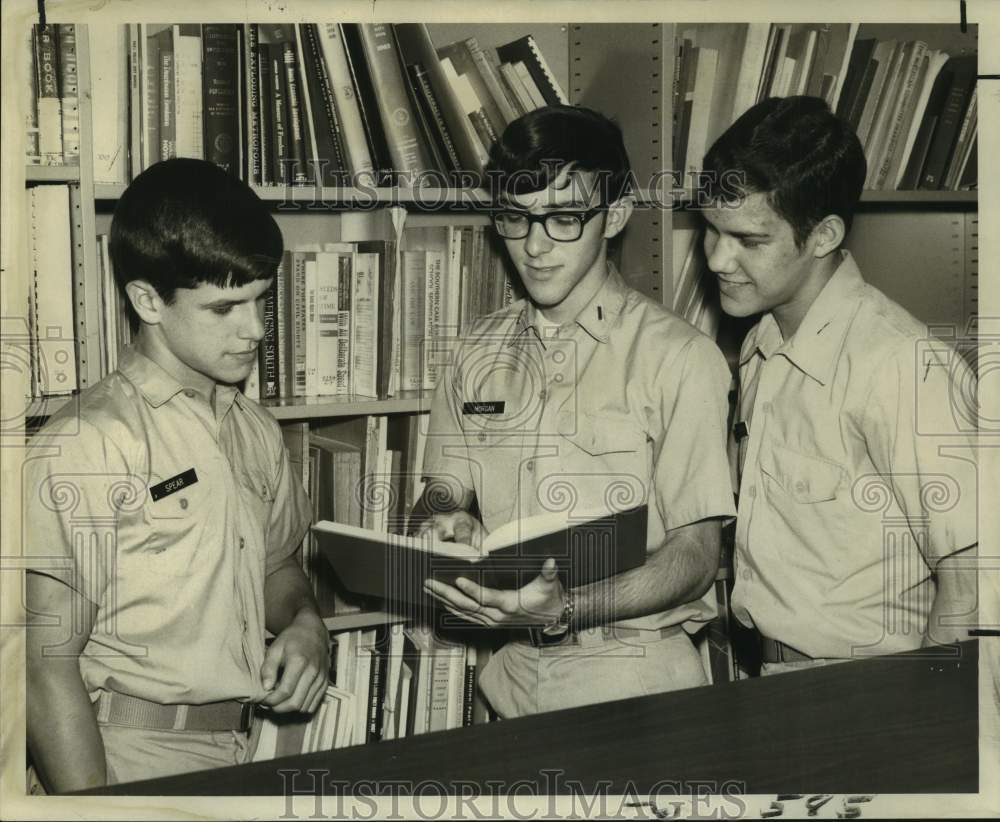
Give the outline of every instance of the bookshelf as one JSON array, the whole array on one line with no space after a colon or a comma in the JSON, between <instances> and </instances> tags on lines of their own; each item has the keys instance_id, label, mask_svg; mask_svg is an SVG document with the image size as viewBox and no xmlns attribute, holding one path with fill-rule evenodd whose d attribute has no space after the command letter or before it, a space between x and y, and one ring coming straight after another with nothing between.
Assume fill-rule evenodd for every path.
<instances>
[{"instance_id":1,"label":"bookshelf","mask_svg":"<svg viewBox=\"0 0 1000 822\"><path fill-rule=\"evenodd\" d=\"M673 89L676 67L675 42L682 24L654 23L613 24L438 24L427 27L436 45L472 36L488 47L533 34L572 103L589 106L613 116L621 126L640 187L670 165L673 136ZM964 327L977 308L976 235L977 191L877 191L865 191L849 243L868 279L928 323ZM91 152L93 111L90 100L90 45L85 25L77 30L80 94L81 161L79 166L26 166L26 185L68 184L70 190L79 384L83 389L100 379L100 293L97 235L109 232L112 211L125 186L95 182ZM403 209L407 228L486 225L487 193L479 189L254 185L254 189L274 212L288 247L338 240L345 215L373 207ZM697 231L697 216L690 200L681 197L668 208L656 207L653 192L639 189L639 206L614 254L629 285L658 301L671 306L680 273L676 266L675 244L682 231ZM428 412L430 392L402 390L387 399L352 396L290 397L262 402L284 426L303 425L306 432L326 422L351 426L370 417L405 419ZM919 39L955 55L975 52L975 31L962 35L956 26L884 25L863 24L856 37ZM327 617L330 632L367 629L395 621L395 617L379 610ZM70 400L54 397L27 404L25 418L47 416ZM621 79L628 77L626 94Z\"/></svg>"}]
</instances>

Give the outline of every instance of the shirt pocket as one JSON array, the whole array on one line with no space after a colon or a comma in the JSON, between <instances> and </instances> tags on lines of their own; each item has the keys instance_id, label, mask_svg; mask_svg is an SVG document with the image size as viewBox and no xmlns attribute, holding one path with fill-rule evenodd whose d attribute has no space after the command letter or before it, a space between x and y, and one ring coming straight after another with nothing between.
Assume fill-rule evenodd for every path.
<instances>
[{"instance_id":1,"label":"shirt pocket","mask_svg":"<svg viewBox=\"0 0 1000 822\"><path fill-rule=\"evenodd\" d=\"M838 463L820 457L803 454L783 446L775 446L762 451L760 462L761 471L775 484L779 487L783 494L800 504L815 504L835 500L846 473Z\"/></svg>"},{"instance_id":2,"label":"shirt pocket","mask_svg":"<svg viewBox=\"0 0 1000 822\"><path fill-rule=\"evenodd\" d=\"M145 515L150 527L149 539L131 551L129 556L124 558L141 562L148 573L171 577L187 577L196 569L199 550L207 548L213 540L210 530L219 530L216 539L221 540L221 529L209 529L210 522L223 518L225 514L203 473L199 472L197 481L154 501L148 490L145 508ZM164 476L151 471L148 484L151 489L176 474Z\"/></svg>"},{"instance_id":3,"label":"shirt pocket","mask_svg":"<svg viewBox=\"0 0 1000 822\"><path fill-rule=\"evenodd\" d=\"M652 468L650 444L644 431L630 415L614 412L581 412L569 420L561 419L560 438L564 441L559 450L559 473L574 486L582 509L626 510L644 503ZM558 480L558 476L549 479Z\"/></svg>"},{"instance_id":4,"label":"shirt pocket","mask_svg":"<svg viewBox=\"0 0 1000 822\"><path fill-rule=\"evenodd\" d=\"M275 499L274 482L266 478L261 472L246 470L238 470L237 475L239 492L244 505L252 515L257 532L266 535L269 527L271 511Z\"/></svg>"}]
</instances>

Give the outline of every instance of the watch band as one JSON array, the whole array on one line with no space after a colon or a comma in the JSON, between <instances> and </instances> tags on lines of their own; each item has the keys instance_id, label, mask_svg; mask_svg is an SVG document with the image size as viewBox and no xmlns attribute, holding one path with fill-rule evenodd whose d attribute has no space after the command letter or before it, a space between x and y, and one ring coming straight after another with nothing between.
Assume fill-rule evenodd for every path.
<instances>
[{"instance_id":1,"label":"watch band","mask_svg":"<svg viewBox=\"0 0 1000 822\"><path fill-rule=\"evenodd\" d=\"M565 634L569 631L571 622L575 609L575 599L571 589L566 588L563 592L563 608L559 615L550 623L542 628L542 633L547 636L561 636Z\"/></svg>"}]
</instances>

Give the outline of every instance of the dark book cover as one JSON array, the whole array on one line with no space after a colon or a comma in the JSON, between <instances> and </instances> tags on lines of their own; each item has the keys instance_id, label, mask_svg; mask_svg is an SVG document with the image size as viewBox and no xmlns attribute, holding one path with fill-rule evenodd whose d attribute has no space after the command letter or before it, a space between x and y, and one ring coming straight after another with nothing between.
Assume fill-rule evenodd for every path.
<instances>
[{"instance_id":1,"label":"dark book cover","mask_svg":"<svg viewBox=\"0 0 1000 822\"><path fill-rule=\"evenodd\" d=\"M849 124L857 132L874 83L879 66L879 60L870 59L862 76L857 93L851 107L848 117Z\"/></svg>"},{"instance_id":2,"label":"dark book cover","mask_svg":"<svg viewBox=\"0 0 1000 822\"><path fill-rule=\"evenodd\" d=\"M384 703L386 686L388 654L387 629L385 625L381 625L376 630L375 642L368 650L372 656L369 677L367 716L367 732L366 743L376 742L382 739L383 733Z\"/></svg>"},{"instance_id":3,"label":"dark book cover","mask_svg":"<svg viewBox=\"0 0 1000 822\"><path fill-rule=\"evenodd\" d=\"M388 398L389 384L392 374L393 319L395 312L395 282L397 274L395 262L394 244L387 241L365 241L357 243L357 252L362 253L374 253L378 255L379 304L377 316L378 328L378 346L376 366L376 389L379 400Z\"/></svg>"},{"instance_id":4,"label":"dark book cover","mask_svg":"<svg viewBox=\"0 0 1000 822\"><path fill-rule=\"evenodd\" d=\"M269 46L265 43L258 43L258 68L260 91L260 116L261 128L260 132L261 152L261 182L265 185L272 185L276 182L274 176L275 156L275 118L274 111L275 103L274 82Z\"/></svg>"},{"instance_id":5,"label":"dark book cover","mask_svg":"<svg viewBox=\"0 0 1000 822\"><path fill-rule=\"evenodd\" d=\"M288 175L291 156L288 142L287 83L284 64L284 45L280 43L263 44L268 60L272 99L270 128L272 137L271 174L272 185L284 186L291 181Z\"/></svg>"},{"instance_id":6,"label":"dark book cover","mask_svg":"<svg viewBox=\"0 0 1000 822\"><path fill-rule=\"evenodd\" d=\"M842 87L836 113L842 118L850 120L851 112L861 87L862 80L868 67L876 42L875 38L856 39L852 51Z\"/></svg>"},{"instance_id":7,"label":"dark book cover","mask_svg":"<svg viewBox=\"0 0 1000 822\"><path fill-rule=\"evenodd\" d=\"M373 82L378 91L376 102L394 171L412 177L433 167L416 115L412 108L402 68L397 41L389 24L360 24L360 33L368 68Z\"/></svg>"},{"instance_id":8,"label":"dark book cover","mask_svg":"<svg viewBox=\"0 0 1000 822\"><path fill-rule=\"evenodd\" d=\"M568 101L551 71L533 36L527 35L509 43L497 47L497 54L502 61L509 63L523 62L542 95L548 105L568 104Z\"/></svg>"},{"instance_id":9,"label":"dark book cover","mask_svg":"<svg viewBox=\"0 0 1000 822\"><path fill-rule=\"evenodd\" d=\"M373 163L379 176L384 182L390 180L393 169L391 156L378 108L378 94L367 63L359 24L343 24L342 31L349 65L366 134Z\"/></svg>"},{"instance_id":10,"label":"dark book cover","mask_svg":"<svg viewBox=\"0 0 1000 822\"><path fill-rule=\"evenodd\" d=\"M158 75L159 81L158 107L159 111L159 158L165 160L176 156L176 103L174 94L175 84L175 73L173 33L171 29L165 29L156 35L160 66Z\"/></svg>"},{"instance_id":11,"label":"dark book cover","mask_svg":"<svg viewBox=\"0 0 1000 822\"><path fill-rule=\"evenodd\" d=\"M899 186L899 190L914 190L919 183L937 124L940 118L952 79L952 74L946 65L938 74L932 87L904 173Z\"/></svg>"},{"instance_id":12,"label":"dark book cover","mask_svg":"<svg viewBox=\"0 0 1000 822\"><path fill-rule=\"evenodd\" d=\"M238 34L236 25L224 24L205 24L202 29L203 61L203 121L205 157L231 174L237 175L237 152L239 132L237 53Z\"/></svg>"},{"instance_id":13,"label":"dark book cover","mask_svg":"<svg viewBox=\"0 0 1000 822\"><path fill-rule=\"evenodd\" d=\"M942 70L942 74L950 70L952 80L929 149L919 185L919 189L936 190L941 188L943 180L976 80L977 56L971 55L950 58Z\"/></svg>"},{"instance_id":14,"label":"dark book cover","mask_svg":"<svg viewBox=\"0 0 1000 822\"><path fill-rule=\"evenodd\" d=\"M300 29L303 39L301 49L317 144L318 162L321 168L321 184L328 186L340 186L347 166L342 141L340 123L328 70L319 43L318 28L317 24L304 24Z\"/></svg>"},{"instance_id":15,"label":"dark book cover","mask_svg":"<svg viewBox=\"0 0 1000 822\"><path fill-rule=\"evenodd\" d=\"M300 95L298 65L293 33L292 39L282 43L282 51L284 67L287 104L286 108L288 144L291 160L288 175L295 185L306 185L312 181L312 166L306 161L311 152L306 147L308 140L307 134L306 109Z\"/></svg>"},{"instance_id":16,"label":"dark book cover","mask_svg":"<svg viewBox=\"0 0 1000 822\"><path fill-rule=\"evenodd\" d=\"M411 87L431 145L440 161L441 169L446 172L461 169L461 162L433 91L428 74L420 64L415 63L406 67Z\"/></svg>"},{"instance_id":17,"label":"dark book cover","mask_svg":"<svg viewBox=\"0 0 1000 822\"><path fill-rule=\"evenodd\" d=\"M427 603L422 582L429 577L452 584L459 575L491 588L506 589L520 588L536 577L548 556L554 558L563 584L573 587L617 574L643 564L646 558L647 510L645 505L631 510L567 524L563 516L561 527L552 525L559 515L534 518L510 523L491 534L481 550L455 543L436 543L324 521L313 526L312 532L319 552L330 562L347 590L393 601Z\"/></svg>"},{"instance_id":18,"label":"dark book cover","mask_svg":"<svg viewBox=\"0 0 1000 822\"><path fill-rule=\"evenodd\" d=\"M264 308L264 336L260 343L259 376L261 399L273 399L278 397L279 373L276 319L277 278L273 278L271 286L266 293Z\"/></svg>"},{"instance_id":19,"label":"dark book cover","mask_svg":"<svg viewBox=\"0 0 1000 822\"><path fill-rule=\"evenodd\" d=\"M467 650L464 671L463 696L462 725L466 727L473 725L473 711L477 679L477 667L475 659L475 652L472 648Z\"/></svg>"},{"instance_id":20,"label":"dark book cover","mask_svg":"<svg viewBox=\"0 0 1000 822\"><path fill-rule=\"evenodd\" d=\"M252 184L261 185L261 158L262 154L261 135L261 120L258 54L258 24L245 24L244 35L241 42L244 86L245 87L243 100L245 128L244 132L246 143L244 149L244 155L246 160L245 179Z\"/></svg>"}]
</instances>

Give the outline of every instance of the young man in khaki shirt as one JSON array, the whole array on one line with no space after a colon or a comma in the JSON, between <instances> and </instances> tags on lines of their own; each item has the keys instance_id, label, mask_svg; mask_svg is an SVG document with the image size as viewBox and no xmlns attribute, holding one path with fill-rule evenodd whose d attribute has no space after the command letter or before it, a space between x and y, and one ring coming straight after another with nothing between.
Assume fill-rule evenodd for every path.
<instances>
[{"instance_id":1,"label":"young man in khaki shirt","mask_svg":"<svg viewBox=\"0 0 1000 822\"><path fill-rule=\"evenodd\" d=\"M819 97L765 100L742 115L705 155L705 173L713 205L705 210L707 263L718 279L723 311L738 317L763 315L746 337L739 358L739 397L735 430L740 476L733 601L736 617L761 631L764 674L843 660L890 653L962 639L976 622L977 481L974 424L962 418L963 404L974 407L963 394L976 382L955 350L931 337L926 326L864 280L851 254L841 248L865 181L866 163L858 137Z\"/></svg>"},{"instance_id":2,"label":"young man in khaki shirt","mask_svg":"<svg viewBox=\"0 0 1000 822\"><path fill-rule=\"evenodd\" d=\"M483 693L500 716L511 717L701 685L707 681L700 659L688 635L716 613L711 587L718 567L721 520L734 512L724 442L729 371L714 343L667 309L630 288L607 258L608 242L625 229L633 207L626 187L630 172L620 130L600 114L583 108L555 106L535 111L510 124L492 152L491 167L498 203L493 223L505 244L528 297L477 322L460 342L438 381L431 411L424 470L435 515L424 524L442 536L475 541L502 524L545 512L562 511L572 520L588 513L649 505L645 565L591 584L565 589L551 564L519 590L492 590L463 579L454 587L431 581L426 588L445 608L471 624L511 630L510 639L490 660L479 677ZM467 512L475 499L482 521Z\"/></svg>"},{"instance_id":3,"label":"young man in khaki shirt","mask_svg":"<svg viewBox=\"0 0 1000 822\"><path fill-rule=\"evenodd\" d=\"M308 500L290 468L276 421L235 387L249 375L263 331L263 301L283 252L280 231L262 202L246 186L209 162L181 159L156 164L138 176L119 200L110 231L115 274L139 331L134 342L122 355L119 368L54 416L32 442L24 473L29 625L27 631L28 743L45 789L59 792L241 763L250 755L248 733L255 703L277 712L314 711L323 697L328 669L329 639L295 552L310 522ZM265 650L265 627L277 636Z\"/></svg>"}]
</instances>

